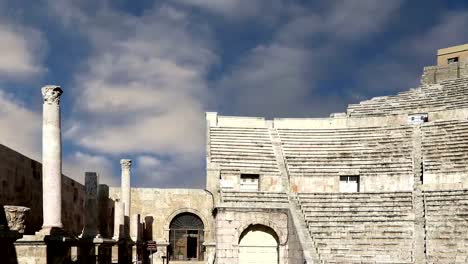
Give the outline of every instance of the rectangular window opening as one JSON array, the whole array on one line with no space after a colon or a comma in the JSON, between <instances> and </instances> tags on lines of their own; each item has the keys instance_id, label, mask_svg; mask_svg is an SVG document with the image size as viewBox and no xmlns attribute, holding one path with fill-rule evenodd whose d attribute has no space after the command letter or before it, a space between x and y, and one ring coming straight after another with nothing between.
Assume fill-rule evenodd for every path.
<instances>
[{"instance_id":1,"label":"rectangular window opening","mask_svg":"<svg viewBox=\"0 0 468 264\"><path fill-rule=\"evenodd\" d=\"M360 177L358 176L340 176L340 192L360 192Z\"/></svg>"},{"instance_id":2,"label":"rectangular window opening","mask_svg":"<svg viewBox=\"0 0 468 264\"><path fill-rule=\"evenodd\" d=\"M450 58L447 60L448 64L453 63L455 63L459 61L459 57L452 57L454 58Z\"/></svg>"},{"instance_id":3,"label":"rectangular window opening","mask_svg":"<svg viewBox=\"0 0 468 264\"><path fill-rule=\"evenodd\" d=\"M240 179L240 190L243 191L259 191L259 174L241 174Z\"/></svg>"}]
</instances>

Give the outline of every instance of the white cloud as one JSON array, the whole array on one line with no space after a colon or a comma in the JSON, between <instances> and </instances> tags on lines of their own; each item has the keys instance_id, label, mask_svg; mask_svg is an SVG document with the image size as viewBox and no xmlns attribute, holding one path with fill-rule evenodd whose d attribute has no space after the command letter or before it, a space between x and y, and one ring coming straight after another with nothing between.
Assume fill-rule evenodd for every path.
<instances>
[{"instance_id":1,"label":"white cloud","mask_svg":"<svg viewBox=\"0 0 468 264\"><path fill-rule=\"evenodd\" d=\"M309 7L295 8L293 13L286 13L287 22L277 29L269 42L260 44L252 49L234 65L230 69L220 81L220 86L224 90L226 98L230 99L230 109L241 115L280 116L324 116L331 112L342 111L347 100L342 96L330 94L319 94L318 81L328 78L338 70L347 66L343 63L343 59L349 52L349 47L358 42L366 40L373 34L384 29L391 17L400 7L401 1L390 1L384 3L367 1L330 1L317 8Z\"/></svg>"},{"instance_id":2,"label":"white cloud","mask_svg":"<svg viewBox=\"0 0 468 264\"><path fill-rule=\"evenodd\" d=\"M16 100L12 96L5 93L0 90L0 143L19 152L28 157L40 161L41 155L41 129L42 119L41 115L34 112L28 109L20 102Z\"/></svg>"},{"instance_id":3,"label":"white cloud","mask_svg":"<svg viewBox=\"0 0 468 264\"><path fill-rule=\"evenodd\" d=\"M154 186L159 188L174 187L174 186L186 188L204 188L204 178L205 174L203 168L204 164L199 162L204 158L200 155L197 159L190 155L181 154L176 157L171 157L162 159L149 155L141 155L136 158L135 165L134 175L136 175L136 186Z\"/></svg>"},{"instance_id":4,"label":"white cloud","mask_svg":"<svg viewBox=\"0 0 468 264\"><path fill-rule=\"evenodd\" d=\"M212 101L206 79L211 66L218 62L210 31L202 25L193 24L185 12L163 5L147 11L144 15L137 17L107 7L95 11L98 17L81 11L76 19L71 15L64 18L65 26L74 24L79 33L87 37L92 49L89 57L80 65L82 70L76 74L72 91L75 102L71 120L65 123L66 131L63 136L87 152L111 158L138 155L136 178L134 183L141 186L163 185L168 186L180 186L184 184L178 177L186 176L189 171L197 178L187 182L196 182L201 187L203 180L205 130L204 107ZM149 158L157 155L166 157L161 161L163 169L159 170L154 179L146 176L153 172L154 165ZM177 168L167 168L175 163ZM184 160L182 164L174 160Z\"/></svg>"},{"instance_id":5,"label":"white cloud","mask_svg":"<svg viewBox=\"0 0 468 264\"><path fill-rule=\"evenodd\" d=\"M80 99L76 105L76 119L67 135L76 139L80 145L98 152L110 154L147 152L171 154L182 153L199 153L203 151L204 139L204 113L203 104L210 100L205 79L209 67L216 62L216 56L211 49L210 36L204 29L190 24L184 13L169 7L162 7L154 10L143 17L137 18L117 13L109 13L111 17L120 16L112 34L105 33L106 39L99 38L101 30L108 32L110 28L96 28L89 33L94 45L92 55L85 65L85 70L76 77L76 93Z\"/></svg>"},{"instance_id":6,"label":"white cloud","mask_svg":"<svg viewBox=\"0 0 468 264\"><path fill-rule=\"evenodd\" d=\"M113 173L112 168L112 162L107 158L103 156L95 155L82 152L78 151L64 157L63 166L63 173L69 177L83 184L84 182L84 176L85 172L97 172L99 176L99 184L106 184L112 186L119 186L119 177Z\"/></svg>"},{"instance_id":7,"label":"white cloud","mask_svg":"<svg viewBox=\"0 0 468 264\"><path fill-rule=\"evenodd\" d=\"M180 4L201 9L210 13L216 15L231 19L238 20L250 18L254 18L257 20L267 19L271 21L272 19L275 20L280 18L281 14L292 8L293 4L289 2L281 0L175 0Z\"/></svg>"},{"instance_id":8,"label":"white cloud","mask_svg":"<svg viewBox=\"0 0 468 264\"><path fill-rule=\"evenodd\" d=\"M46 70L42 64L43 55L44 55L46 47L46 42L41 32L35 29L19 25L8 24L0 21L0 76L4 79L19 79L33 76L41 73Z\"/></svg>"},{"instance_id":9,"label":"white cloud","mask_svg":"<svg viewBox=\"0 0 468 264\"><path fill-rule=\"evenodd\" d=\"M322 18L324 22L323 30L339 39L359 39L368 34L382 30L386 25L388 21L398 10L402 2L401 0L380 1L368 0L338 0L333 2L330 10L322 14Z\"/></svg>"},{"instance_id":10,"label":"white cloud","mask_svg":"<svg viewBox=\"0 0 468 264\"><path fill-rule=\"evenodd\" d=\"M374 96L385 94L392 94L418 86L423 70L424 66L436 65L436 55L437 49L465 43L468 32L468 12L449 12L441 16L436 24L426 30L420 31L405 38L385 50L381 50L380 54L374 59L369 61L358 70L355 75L359 85L351 89L354 97L360 100L367 99L370 93Z\"/></svg>"}]
</instances>

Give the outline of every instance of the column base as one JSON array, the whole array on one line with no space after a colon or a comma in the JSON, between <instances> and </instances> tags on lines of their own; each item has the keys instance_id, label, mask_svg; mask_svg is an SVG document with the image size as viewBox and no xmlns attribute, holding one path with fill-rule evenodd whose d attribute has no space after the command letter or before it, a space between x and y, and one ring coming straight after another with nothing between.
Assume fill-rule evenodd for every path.
<instances>
[{"instance_id":1,"label":"column base","mask_svg":"<svg viewBox=\"0 0 468 264\"><path fill-rule=\"evenodd\" d=\"M43 226L41 230L38 231L34 234L37 236L65 236L68 234L63 230L63 226Z\"/></svg>"}]
</instances>

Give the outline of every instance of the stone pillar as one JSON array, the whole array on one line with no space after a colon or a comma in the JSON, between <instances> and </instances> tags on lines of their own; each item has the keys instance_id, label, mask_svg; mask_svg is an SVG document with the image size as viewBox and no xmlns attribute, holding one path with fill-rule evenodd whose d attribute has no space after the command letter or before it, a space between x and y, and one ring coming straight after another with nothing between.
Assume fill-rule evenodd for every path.
<instances>
[{"instance_id":1,"label":"stone pillar","mask_svg":"<svg viewBox=\"0 0 468 264\"><path fill-rule=\"evenodd\" d=\"M98 176L96 172L85 172L85 188L84 221L84 227L81 235L79 236L82 238L92 238L99 237L98 226L98 206L97 201Z\"/></svg>"},{"instance_id":2,"label":"stone pillar","mask_svg":"<svg viewBox=\"0 0 468 264\"><path fill-rule=\"evenodd\" d=\"M125 217L129 219L130 216L131 198L130 180L131 174L131 167L132 161L129 159L121 159L120 164L121 162L121 190L122 194L121 195L122 201L125 205L125 209L124 213Z\"/></svg>"},{"instance_id":3,"label":"stone pillar","mask_svg":"<svg viewBox=\"0 0 468 264\"><path fill-rule=\"evenodd\" d=\"M61 194L62 161L61 148L61 129L60 106L60 97L63 92L59 86L51 85L42 87L43 103L43 119L42 166L43 201L43 222L42 231L48 233L53 228L57 228L62 229L61 212L62 205L61 204L62 199Z\"/></svg>"},{"instance_id":4,"label":"stone pillar","mask_svg":"<svg viewBox=\"0 0 468 264\"><path fill-rule=\"evenodd\" d=\"M135 242L141 240L140 233L140 214L134 214L132 217L131 221L130 232L131 239Z\"/></svg>"},{"instance_id":5,"label":"stone pillar","mask_svg":"<svg viewBox=\"0 0 468 264\"><path fill-rule=\"evenodd\" d=\"M124 208L125 206L123 202L117 201L115 202L114 217L114 231L113 238L114 240L118 240L123 237L124 223L125 216L124 213Z\"/></svg>"},{"instance_id":6,"label":"stone pillar","mask_svg":"<svg viewBox=\"0 0 468 264\"><path fill-rule=\"evenodd\" d=\"M140 214L134 214L131 219L130 226L130 236L133 242L132 249L132 262L137 264L136 260L138 260L138 255L141 242L140 230L141 226L140 219Z\"/></svg>"}]
</instances>

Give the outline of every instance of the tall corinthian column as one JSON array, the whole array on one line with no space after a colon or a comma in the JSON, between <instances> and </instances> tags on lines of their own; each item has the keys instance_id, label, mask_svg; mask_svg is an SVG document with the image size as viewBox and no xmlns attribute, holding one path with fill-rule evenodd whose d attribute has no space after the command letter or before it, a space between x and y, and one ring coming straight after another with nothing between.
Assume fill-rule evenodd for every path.
<instances>
[{"instance_id":1,"label":"tall corinthian column","mask_svg":"<svg viewBox=\"0 0 468 264\"><path fill-rule=\"evenodd\" d=\"M61 143L61 128L60 105L60 97L63 92L59 86L51 85L42 87L43 103L43 122L42 155L43 210L43 223L42 230L49 230L53 228L62 228L61 213L61 184L62 166Z\"/></svg>"},{"instance_id":2,"label":"tall corinthian column","mask_svg":"<svg viewBox=\"0 0 468 264\"><path fill-rule=\"evenodd\" d=\"M125 217L129 219L130 215L131 197L130 181L131 175L131 167L132 161L129 159L121 159L120 163L121 165L121 188L122 196L121 194L122 201L125 205L124 213Z\"/></svg>"}]
</instances>

